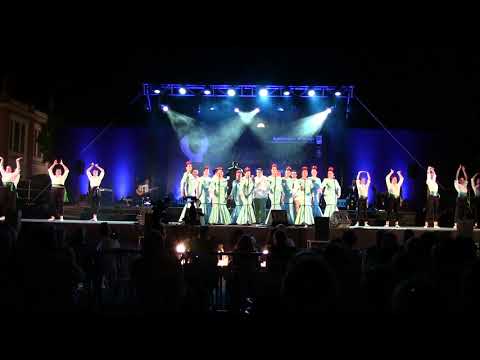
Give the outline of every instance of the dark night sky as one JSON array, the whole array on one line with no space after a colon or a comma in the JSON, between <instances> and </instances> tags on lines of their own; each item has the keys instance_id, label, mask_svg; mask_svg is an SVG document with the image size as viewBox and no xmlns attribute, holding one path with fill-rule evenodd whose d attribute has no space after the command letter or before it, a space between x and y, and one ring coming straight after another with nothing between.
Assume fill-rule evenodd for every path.
<instances>
[{"instance_id":1,"label":"dark night sky","mask_svg":"<svg viewBox=\"0 0 480 360\"><path fill-rule=\"evenodd\" d=\"M480 52L466 49L360 49L316 48L133 48L124 45L115 47L24 48L18 51L12 51L5 65L0 68L2 77L8 72L8 88L10 94L22 100L31 102L41 110L47 111L49 94L54 94L56 111L70 122L81 122L134 121L138 116L138 109L128 104L139 90L142 81L157 82L254 83L291 84L352 84L357 87L357 93L388 126L432 128L444 121L477 121L479 113L478 108L480 93L476 88L480 79ZM357 106L353 112L352 126L375 126L374 122Z\"/></svg>"}]
</instances>

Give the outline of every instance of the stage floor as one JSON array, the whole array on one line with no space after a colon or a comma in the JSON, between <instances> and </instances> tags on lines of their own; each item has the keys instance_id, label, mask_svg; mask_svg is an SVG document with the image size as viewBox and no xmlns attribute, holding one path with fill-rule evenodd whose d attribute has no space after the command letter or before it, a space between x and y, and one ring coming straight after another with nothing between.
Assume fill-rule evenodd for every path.
<instances>
[{"instance_id":1,"label":"stage floor","mask_svg":"<svg viewBox=\"0 0 480 360\"><path fill-rule=\"evenodd\" d=\"M88 220L74 220L66 219L62 221L58 220L53 221L49 221L46 219L22 219L22 226L39 226L48 224L52 226L56 229L61 229L65 231L67 235L79 230L80 229L84 229L87 241L98 241L100 234L99 232L101 223L105 223L109 224L111 231L116 234L122 248L127 249L139 249L141 240L143 237L143 228L137 221L100 221L96 222Z\"/></svg>"},{"instance_id":2,"label":"stage floor","mask_svg":"<svg viewBox=\"0 0 480 360\"><path fill-rule=\"evenodd\" d=\"M139 222L133 221L104 221L100 220L96 222L95 221L87 220L76 220L66 219L62 221L58 220L50 221L46 219L22 219L22 223L43 223L66 224L83 224L94 225L103 223L107 223L113 225L134 225L138 223Z\"/></svg>"},{"instance_id":3,"label":"stage floor","mask_svg":"<svg viewBox=\"0 0 480 360\"><path fill-rule=\"evenodd\" d=\"M452 228L438 228L440 229L417 227L388 227L381 226L359 227L352 226L345 228L330 229L328 238L324 239L316 239L315 230L314 226L305 227L297 226L288 226L286 229L288 235L294 242L298 248L307 248L319 243L324 243L342 237L343 233L350 230L357 235L358 241L355 248L367 248L375 245L377 234L381 231L387 231L395 234L400 243L402 243L405 231L410 230L414 232L414 236L418 237L427 232L438 233L442 237L455 237L459 235L459 231L457 231ZM254 236L259 249L264 248L270 239L273 228L265 225L253 225L249 226L233 225L215 225L209 227L209 235L218 243L223 243L225 251L229 251L233 250L235 243L234 237L237 230L241 230L244 233ZM193 241L198 235L199 226L187 226L175 223L170 223L167 227L167 232L170 242ZM473 238L476 242L480 242L480 230L477 229L473 231Z\"/></svg>"},{"instance_id":4,"label":"stage floor","mask_svg":"<svg viewBox=\"0 0 480 360\"><path fill-rule=\"evenodd\" d=\"M378 232L383 231L393 232L402 243L405 231L410 230L414 232L414 236L418 237L427 232L437 233L441 237L456 237L461 233L451 228L444 228L402 227L387 227L381 226L359 227L352 226L338 229L330 229L328 238L316 240L315 227L289 226L285 228L288 235L294 242L298 248L306 248L330 241L341 237L345 231L351 230L357 235L358 241L355 248L367 248L375 245ZM72 231L79 228L86 228L87 234L94 238L98 237L99 225L106 222L118 236L123 248L138 248L143 234L143 230L139 223L134 221L101 221L95 222L87 220L66 220L62 221L56 220L51 222L46 219L22 219L23 224L49 224ZM252 225L248 226L236 225L209 225L209 236L217 243L222 243L225 251L232 251L236 241L234 237L238 231L255 236L257 248L263 249L270 239L273 227L265 225ZM200 226L188 226L177 223L168 223L167 228L167 234L168 240L171 244L194 241L198 238ZM475 229L472 233L473 238L476 242L480 242L480 229Z\"/></svg>"}]
</instances>

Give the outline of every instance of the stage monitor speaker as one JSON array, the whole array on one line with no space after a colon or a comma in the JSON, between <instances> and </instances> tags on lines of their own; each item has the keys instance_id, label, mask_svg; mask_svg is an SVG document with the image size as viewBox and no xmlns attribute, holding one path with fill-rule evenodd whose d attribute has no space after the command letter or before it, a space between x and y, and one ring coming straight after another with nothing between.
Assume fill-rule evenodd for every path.
<instances>
[{"instance_id":1,"label":"stage monitor speaker","mask_svg":"<svg viewBox=\"0 0 480 360\"><path fill-rule=\"evenodd\" d=\"M113 207L115 202L114 199L114 195L112 190L110 189L105 189L103 188L99 191L101 192L101 196L100 200L101 206L106 207Z\"/></svg>"},{"instance_id":2,"label":"stage monitor speaker","mask_svg":"<svg viewBox=\"0 0 480 360\"><path fill-rule=\"evenodd\" d=\"M315 217L314 222L315 220L315 240L320 241L328 241L329 237L330 229L329 223L330 219L327 217Z\"/></svg>"},{"instance_id":3,"label":"stage monitor speaker","mask_svg":"<svg viewBox=\"0 0 480 360\"><path fill-rule=\"evenodd\" d=\"M471 238L473 237L474 221L472 220L464 220L466 221L458 222L457 227L458 235L461 236Z\"/></svg>"},{"instance_id":4,"label":"stage monitor speaker","mask_svg":"<svg viewBox=\"0 0 480 360\"><path fill-rule=\"evenodd\" d=\"M178 222L179 219L182 211L183 209L183 207L168 207L166 210L167 218L167 222Z\"/></svg>"},{"instance_id":5,"label":"stage monitor speaker","mask_svg":"<svg viewBox=\"0 0 480 360\"><path fill-rule=\"evenodd\" d=\"M277 225L281 224L288 225L288 218L286 210L271 210L271 215L269 219L268 225L276 226Z\"/></svg>"},{"instance_id":6,"label":"stage monitor speaker","mask_svg":"<svg viewBox=\"0 0 480 360\"><path fill-rule=\"evenodd\" d=\"M347 228L351 225L351 221L348 214L348 211L336 211L331 215L330 220L330 227L333 228Z\"/></svg>"},{"instance_id":7,"label":"stage monitor speaker","mask_svg":"<svg viewBox=\"0 0 480 360\"><path fill-rule=\"evenodd\" d=\"M77 160L75 163L75 169L78 175L83 175L85 171L85 162L82 160Z\"/></svg>"}]
</instances>

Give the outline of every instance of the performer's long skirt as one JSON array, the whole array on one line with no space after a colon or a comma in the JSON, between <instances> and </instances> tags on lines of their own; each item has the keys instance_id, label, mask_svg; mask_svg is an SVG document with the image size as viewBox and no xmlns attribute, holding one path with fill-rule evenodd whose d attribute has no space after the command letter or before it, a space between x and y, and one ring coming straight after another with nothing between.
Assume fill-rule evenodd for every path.
<instances>
[{"instance_id":1,"label":"performer's long skirt","mask_svg":"<svg viewBox=\"0 0 480 360\"><path fill-rule=\"evenodd\" d=\"M231 223L231 217L227 207L225 204L213 204L212 206L212 210L209 219L209 223L212 224L222 224L226 225Z\"/></svg>"},{"instance_id":2,"label":"performer's long skirt","mask_svg":"<svg viewBox=\"0 0 480 360\"><path fill-rule=\"evenodd\" d=\"M252 204L250 204L252 203L241 206L241 207L236 223L240 225L246 225L255 224L256 220L255 217L255 213Z\"/></svg>"}]
</instances>

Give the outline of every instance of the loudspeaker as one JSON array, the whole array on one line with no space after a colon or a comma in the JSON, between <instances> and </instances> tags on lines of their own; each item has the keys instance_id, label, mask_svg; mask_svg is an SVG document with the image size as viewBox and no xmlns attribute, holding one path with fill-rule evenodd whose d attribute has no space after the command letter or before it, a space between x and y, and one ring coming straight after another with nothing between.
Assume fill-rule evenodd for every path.
<instances>
[{"instance_id":1,"label":"loudspeaker","mask_svg":"<svg viewBox=\"0 0 480 360\"><path fill-rule=\"evenodd\" d=\"M288 225L288 218L286 210L271 210L271 216L269 219L268 225L276 226L277 225L281 224Z\"/></svg>"},{"instance_id":2,"label":"loudspeaker","mask_svg":"<svg viewBox=\"0 0 480 360\"><path fill-rule=\"evenodd\" d=\"M415 180L418 177L419 169L418 165L414 163L413 163L408 166L407 173L408 177Z\"/></svg>"},{"instance_id":3,"label":"loudspeaker","mask_svg":"<svg viewBox=\"0 0 480 360\"><path fill-rule=\"evenodd\" d=\"M183 207L169 207L166 209L167 221L168 222L176 222L179 220Z\"/></svg>"},{"instance_id":4,"label":"loudspeaker","mask_svg":"<svg viewBox=\"0 0 480 360\"><path fill-rule=\"evenodd\" d=\"M75 164L75 169L77 173L77 175L83 175L85 171L85 165L84 161L80 160L77 160Z\"/></svg>"},{"instance_id":5,"label":"loudspeaker","mask_svg":"<svg viewBox=\"0 0 480 360\"><path fill-rule=\"evenodd\" d=\"M351 225L351 221L348 214L348 211L336 211L331 215L330 220L330 227L333 228L347 228Z\"/></svg>"},{"instance_id":6,"label":"loudspeaker","mask_svg":"<svg viewBox=\"0 0 480 360\"><path fill-rule=\"evenodd\" d=\"M328 241L329 237L330 229L330 223L329 225L330 219L327 217L315 217L314 222L315 220L315 240L320 241Z\"/></svg>"}]
</instances>

